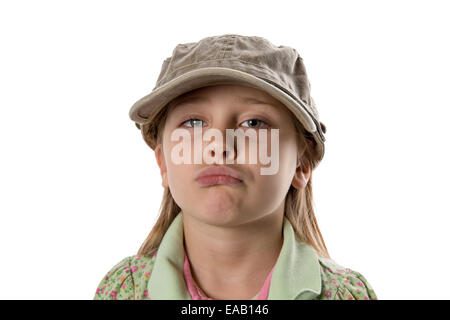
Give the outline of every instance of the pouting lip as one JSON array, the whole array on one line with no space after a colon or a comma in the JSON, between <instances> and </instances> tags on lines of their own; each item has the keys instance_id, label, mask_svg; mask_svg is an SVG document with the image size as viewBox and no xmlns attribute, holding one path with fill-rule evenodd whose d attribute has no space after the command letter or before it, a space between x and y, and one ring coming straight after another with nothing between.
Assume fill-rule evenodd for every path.
<instances>
[{"instance_id":1,"label":"pouting lip","mask_svg":"<svg viewBox=\"0 0 450 320\"><path fill-rule=\"evenodd\" d=\"M234 178L238 179L242 181L243 179L241 174L235 170L225 166L210 166L205 168L204 168L197 172L195 176L195 180L196 180L202 177L208 176L221 175L230 176Z\"/></svg>"}]
</instances>

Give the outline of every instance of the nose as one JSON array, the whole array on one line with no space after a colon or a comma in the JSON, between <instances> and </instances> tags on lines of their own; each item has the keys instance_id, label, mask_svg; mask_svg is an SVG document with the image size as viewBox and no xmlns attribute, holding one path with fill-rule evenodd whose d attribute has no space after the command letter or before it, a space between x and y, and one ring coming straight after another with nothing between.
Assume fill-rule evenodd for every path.
<instances>
[{"instance_id":1,"label":"nose","mask_svg":"<svg viewBox=\"0 0 450 320\"><path fill-rule=\"evenodd\" d=\"M214 144L214 147L209 149L208 152L210 157L212 158L216 158L216 152L222 152L222 157L223 163L226 163L232 161L236 162L237 152L237 150L236 141L234 141L235 137L233 136L232 140L227 142L226 136L226 132L225 130L221 130L223 142L222 140L222 150L219 150L217 144Z\"/></svg>"},{"instance_id":2,"label":"nose","mask_svg":"<svg viewBox=\"0 0 450 320\"><path fill-rule=\"evenodd\" d=\"M231 156L231 154L232 152L226 150L226 147L225 149L224 147L225 150L223 150L223 156L224 160L228 158L227 157ZM211 156L211 157L215 157L215 150L213 149L212 148L209 152Z\"/></svg>"},{"instance_id":3,"label":"nose","mask_svg":"<svg viewBox=\"0 0 450 320\"><path fill-rule=\"evenodd\" d=\"M224 164L231 162L236 163L237 155L237 144L236 137L232 134L228 140L227 137L227 129L235 130L235 124L234 120L232 116L226 117L225 116L221 118L217 118L214 124L211 128L217 131L220 135L219 139L222 139L221 148L219 146L215 141L216 137L212 140L205 143L208 145L212 142L214 144L209 147L208 154L209 156L217 161L221 161L222 160ZM216 155L217 151L221 153L221 160L220 155Z\"/></svg>"}]
</instances>

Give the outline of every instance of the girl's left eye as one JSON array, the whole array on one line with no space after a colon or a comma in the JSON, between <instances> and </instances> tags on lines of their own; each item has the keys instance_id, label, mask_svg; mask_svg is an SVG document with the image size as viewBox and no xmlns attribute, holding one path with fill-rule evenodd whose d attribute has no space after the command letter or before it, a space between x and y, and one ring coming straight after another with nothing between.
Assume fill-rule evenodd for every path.
<instances>
[{"instance_id":1,"label":"girl's left eye","mask_svg":"<svg viewBox=\"0 0 450 320\"><path fill-rule=\"evenodd\" d=\"M250 119L243 122L244 123L249 123L249 125L247 126L243 125L246 127L255 128L259 128L263 126L268 126L268 124L264 121L257 119Z\"/></svg>"}]
</instances>

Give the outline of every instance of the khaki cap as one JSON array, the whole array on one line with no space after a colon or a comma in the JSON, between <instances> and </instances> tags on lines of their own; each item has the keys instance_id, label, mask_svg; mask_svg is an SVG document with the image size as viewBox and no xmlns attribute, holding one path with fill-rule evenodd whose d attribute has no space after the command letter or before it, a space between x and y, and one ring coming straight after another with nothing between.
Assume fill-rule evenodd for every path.
<instances>
[{"instance_id":1,"label":"khaki cap","mask_svg":"<svg viewBox=\"0 0 450 320\"><path fill-rule=\"evenodd\" d=\"M264 38L255 36L246 36L235 34L227 34L216 36L206 37L197 42L178 44L173 51L172 56L164 60L157 82L151 93L138 100L131 108L129 112L130 117L141 131L147 143L153 150L156 146L156 137L146 138L145 132L156 116L170 101L187 92L202 87L220 84L238 84L250 86L266 92L281 102L293 113L303 126L312 136L316 142L316 150L319 156L319 161L323 158L326 127L320 120L315 104L310 94L310 85L302 59L296 50L287 46L276 46Z\"/></svg>"}]
</instances>

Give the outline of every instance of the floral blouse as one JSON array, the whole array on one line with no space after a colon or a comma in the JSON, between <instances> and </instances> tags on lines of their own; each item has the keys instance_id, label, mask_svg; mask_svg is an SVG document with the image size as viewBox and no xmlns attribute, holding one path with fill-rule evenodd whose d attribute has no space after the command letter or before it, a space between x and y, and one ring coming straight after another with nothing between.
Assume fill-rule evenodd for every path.
<instances>
[{"instance_id":1,"label":"floral blouse","mask_svg":"<svg viewBox=\"0 0 450 320\"><path fill-rule=\"evenodd\" d=\"M182 217L180 213L174 220L167 231L157 251L148 256L133 255L124 258L107 272L98 285L93 300L142 300L177 299L181 300L200 299L211 299L201 294L191 276L189 262L184 250ZM259 294L255 298L261 299L290 300L308 299L319 300L374 300L378 299L372 287L367 280L361 273L341 266L333 260L318 256L314 249L296 238L291 225L285 217L283 231L283 245L276 263Z\"/></svg>"}]
</instances>

